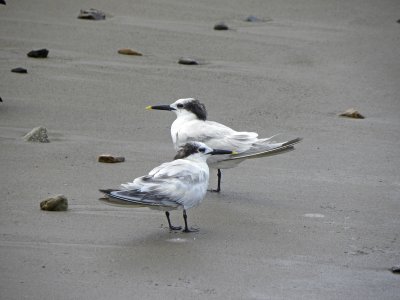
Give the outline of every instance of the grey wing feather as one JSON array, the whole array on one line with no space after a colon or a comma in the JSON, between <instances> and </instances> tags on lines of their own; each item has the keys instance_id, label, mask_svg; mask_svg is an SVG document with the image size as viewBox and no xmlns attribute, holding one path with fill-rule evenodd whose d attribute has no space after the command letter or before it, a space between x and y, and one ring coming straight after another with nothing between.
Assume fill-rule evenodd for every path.
<instances>
[{"instance_id":1,"label":"grey wing feather","mask_svg":"<svg viewBox=\"0 0 400 300\"><path fill-rule=\"evenodd\" d=\"M265 147L263 150L263 146L259 146L255 149L251 149L247 151L240 153L236 155L232 155L228 158L225 160L235 160L242 159L246 158L246 159L262 157L266 156L270 156L294 150L294 145L298 143L302 140L301 138L297 138L284 143L283 143L279 146L272 148L267 143Z\"/></svg>"},{"instance_id":2,"label":"grey wing feather","mask_svg":"<svg viewBox=\"0 0 400 300\"><path fill-rule=\"evenodd\" d=\"M104 189L99 191L106 193L107 198L101 198L99 199L109 204L128 206L141 207L151 207L168 208L166 207L174 208L178 207L179 203L169 200L167 196L160 194L156 192L147 192L145 193L138 190L120 190L108 192L104 192Z\"/></svg>"},{"instance_id":3,"label":"grey wing feather","mask_svg":"<svg viewBox=\"0 0 400 300\"><path fill-rule=\"evenodd\" d=\"M100 190L115 202L121 203L126 202L127 204L148 206L151 207L165 207L176 208L181 205L185 195L192 185L200 180L193 170L195 166L191 166L189 162L179 159L161 165L153 169L148 175L137 178L132 182L121 185L123 189L114 191L110 190Z\"/></svg>"}]
</instances>

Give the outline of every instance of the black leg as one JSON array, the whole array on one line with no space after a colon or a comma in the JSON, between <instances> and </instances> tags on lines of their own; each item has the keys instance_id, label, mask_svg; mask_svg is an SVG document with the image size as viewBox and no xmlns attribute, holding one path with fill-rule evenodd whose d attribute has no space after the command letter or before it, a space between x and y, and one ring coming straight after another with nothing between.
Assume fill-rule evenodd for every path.
<instances>
[{"instance_id":1,"label":"black leg","mask_svg":"<svg viewBox=\"0 0 400 300\"><path fill-rule=\"evenodd\" d=\"M185 225L185 229L182 231L187 233L190 232L195 232L199 230L197 229L189 229L187 223L187 217L186 210L183 210L183 216Z\"/></svg>"},{"instance_id":2,"label":"black leg","mask_svg":"<svg viewBox=\"0 0 400 300\"><path fill-rule=\"evenodd\" d=\"M217 174L218 178L218 182L217 189L212 189L209 191L214 192L215 192L219 193L221 189L221 187L220 189L221 183L222 173L220 169L218 169Z\"/></svg>"},{"instance_id":3,"label":"black leg","mask_svg":"<svg viewBox=\"0 0 400 300\"><path fill-rule=\"evenodd\" d=\"M220 192L221 188L220 187L221 183L222 173L220 169L219 168L217 172L218 180L218 184L216 192Z\"/></svg>"},{"instance_id":4,"label":"black leg","mask_svg":"<svg viewBox=\"0 0 400 300\"><path fill-rule=\"evenodd\" d=\"M166 211L165 214L167 218L170 230L180 230L183 228L180 226L172 226L171 223L169 215L170 217L170 215L168 211Z\"/></svg>"}]
</instances>

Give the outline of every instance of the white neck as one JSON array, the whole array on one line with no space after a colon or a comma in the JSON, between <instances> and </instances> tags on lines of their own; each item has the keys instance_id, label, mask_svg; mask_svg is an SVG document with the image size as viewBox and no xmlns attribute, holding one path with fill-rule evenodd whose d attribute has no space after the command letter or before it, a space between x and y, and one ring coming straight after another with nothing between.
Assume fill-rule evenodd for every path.
<instances>
[{"instance_id":1,"label":"white neck","mask_svg":"<svg viewBox=\"0 0 400 300\"><path fill-rule=\"evenodd\" d=\"M171 135L173 142L174 145L176 149L180 146L177 140L177 134L179 131L181 127L185 125L185 123L195 120L198 120L197 116L191 112L184 110L185 111L176 112L177 117L175 121L172 123L171 128Z\"/></svg>"}]
</instances>

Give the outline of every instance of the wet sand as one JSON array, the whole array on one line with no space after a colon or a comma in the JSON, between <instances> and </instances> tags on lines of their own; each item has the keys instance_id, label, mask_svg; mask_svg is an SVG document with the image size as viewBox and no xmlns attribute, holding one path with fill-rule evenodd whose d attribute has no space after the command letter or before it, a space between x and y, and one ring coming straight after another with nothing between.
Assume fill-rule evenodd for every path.
<instances>
[{"instance_id":1,"label":"wet sand","mask_svg":"<svg viewBox=\"0 0 400 300\"><path fill-rule=\"evenodd\" d=\"M400 292L399 276L388 270L400 262L400 188L399 47L399 1L217 1L81 1L10 1L0 8L0 139L0 298L7 299L398 299ZM145 110L146 105L173 103L177 98L196 97L207 105L210 120L217 120L236 129L259 132L262 138L281 132L281 140L302 136L304 140L291 153L242 163L238 168L224 171L221 194L210 193L199 207L188 211L190 225L201 228L198 233L169 232L163 213L146 209L125 209L108 206L98 201L100 188L111 188L145 174L154 167L175 156L168 129L175 116L171 113ZM64 194L70 202L68 212L44 212L39 209L40 200L56 194ZM45 126L49 132L50 144L26 143L21 137L36 126ZM80 9L97 8L109 14L105 21L77 20ZM104 152L126 157L125 163L99 164L96 157ZM352 106L367 118L361 120L341 118L337 115ZM50 51L47 59L27 58L26 52L46 47ZM192 57L205 63L197 67L177 64L179 57ZM141 57L119 55L120 48L131 48L142 53ZM242 20L251 14L271 21L251 24ZM232 30L215 32L212 26L223 20ZM174 224L183 223L181 212L172 212ZM29 74L17 74L9 71L17 67L27 68ZM214 171L209 185L217 185Z\"/></svg>"}]
</instances>

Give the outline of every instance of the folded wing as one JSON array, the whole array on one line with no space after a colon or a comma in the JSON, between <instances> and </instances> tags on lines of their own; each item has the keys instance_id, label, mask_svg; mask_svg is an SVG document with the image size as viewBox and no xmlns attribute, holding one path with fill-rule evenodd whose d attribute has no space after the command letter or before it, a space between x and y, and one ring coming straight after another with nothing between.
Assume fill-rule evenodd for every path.
<instances>
[{"instance_id":1,"label":"folded wing","mask_svg":"<svg viewBox=\"0 0 400 300\"><path fill-rule=\"evenodd\" d=\"M136 178L133 182L126 183L121 185L122 190L100 190L110 198L110 201L103 199L111 204L145 206L156 209L176 209L181 206L187 208L188 203L187 199L193 198L193 195L200 194L204 181L208 179L208 174L203 174L202 170L198 170L197 166L189 161L179 159L161 165L153 169L148 175Z\"/></svg>"}]
</instances>

